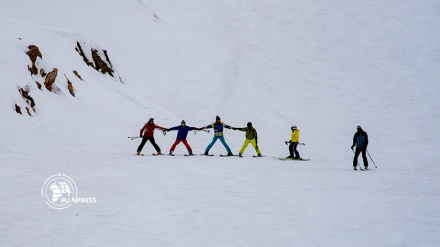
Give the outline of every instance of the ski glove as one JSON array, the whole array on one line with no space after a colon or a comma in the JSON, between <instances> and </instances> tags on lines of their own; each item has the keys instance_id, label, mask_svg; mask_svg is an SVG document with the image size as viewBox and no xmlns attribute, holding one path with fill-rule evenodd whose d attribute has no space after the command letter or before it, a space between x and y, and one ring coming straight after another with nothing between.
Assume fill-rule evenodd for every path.
<instances>
[{"instance_id":1,"label":"ski glove","mask_svg":"<svg viewBox=\"0 0 440 247\"><path fill-rule=\"evenodd\" d=\"M354 146L351 146L352 151L354 148Z\"/></svg>"}]
</instances>

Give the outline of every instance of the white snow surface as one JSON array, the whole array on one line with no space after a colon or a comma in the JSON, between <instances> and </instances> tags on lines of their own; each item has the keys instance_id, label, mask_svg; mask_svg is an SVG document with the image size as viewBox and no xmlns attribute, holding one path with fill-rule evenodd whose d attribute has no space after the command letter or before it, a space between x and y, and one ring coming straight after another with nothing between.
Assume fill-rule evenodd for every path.
<instances>
[{"instance_id":1,"label":"white snow surface","mask_svg":"<svg viewBox=\"0 0 440 247\"><path fill-rule=\"evenodd\" d=\"M110 0L104 1L4 0L0 8L0 132L0 246L372 246L439 246L440 240L440 131L440 2L432 0L337 1L319 0L221 0ZM226 152L219 141L210 151L215 157L184 157L185 147L181 143L176 150L176 156L151 156L154 150L148 142L141 157L134 155L141 139L129 140L127 136L137 136L141 127L152 116L161 127L178 126L183 118L189 126L201 127L213 123L217 114L228 125L243 127L251 120L259 135L259 146L265 158L251 158L256 153L250 145L242 158L217 156ZM59 173L69 175L77 184L80 197L97 197L95 204L75 204L62 211L47 206L40 192L46 178ZM58 68L57 86L59 94L37 89L35 81L43 82L40 76L31 76L26 67L32 63L25 53L30 44L38 45L43 56L36 64L47 71ZM370 136L368 149L377 167L370 161L370 171L352 171L352 138L359 123ZM117 76L104 75L87 66L75 50L76 42L108 52ZM303 146L299 146L300 154L309 162L281 161L271 158L288 156L288 149L284 141L290 139L290 125L298 125ZM13 105L27 106L16 88L33 84L30 94L36 102L36 115L16 114ZM187 139L196 154L201 154L212 139L212 132L190 132ZM235 154L246 139L241 131L225 130L225 139ZM154 137L165 154L175 140L176 131L164 136L157 130ZM69 78L76 90L76 98L69 94L64 74ZM80 80L72 74L76 69L84 80Z\"/></svg>"}]
</instances>

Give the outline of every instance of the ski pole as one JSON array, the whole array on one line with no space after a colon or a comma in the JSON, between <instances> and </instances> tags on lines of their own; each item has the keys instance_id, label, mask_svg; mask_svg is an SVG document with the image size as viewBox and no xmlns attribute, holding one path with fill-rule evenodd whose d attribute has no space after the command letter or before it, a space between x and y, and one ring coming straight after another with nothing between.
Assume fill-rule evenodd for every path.
<instances>
[{"instance_id":1,"label":"ski pole","mask_svg":"<svg viewBox=\"0 0 440 247\"><path fill-rule=\"evenodd\" d=\"M196 135L197 131L203 131L209 133L209 130L194 130L194 134Z\"/></svg>"},{"instance_id":2,"label":"ski pole","mask_svg":"<svg viewBox=\"0 0 440 247\"><path fill-rule=\"evenodd\" d=\"M305 145L305 143L298 143L298 145ZM289 141L285 141L285 144L288 145L289 143Z\"/></svg>"},{"instance_id":3,"label":"ski pole","mask_svg":"<svg viewBox=\"0 0 440 247\"><path fill-rule=\"evenodd\" d=\"M361 166L358 160L356 160L357 162L358 167L359 165L360 170L364 171L364 170ZM352 150L353 152L354 154L354 150Z\"/></svg>"},{"instance_id":4,"label":"ski pole","mask_svg":"<svg viewBox=\"0 0 440 247\"><path fill-rule=\"evenodd\" d=\"M368 149L366 149L368 155L372 161L375 166L376 169L377 167L374 161L368 151Z\"/></svg>"}]
</instances>

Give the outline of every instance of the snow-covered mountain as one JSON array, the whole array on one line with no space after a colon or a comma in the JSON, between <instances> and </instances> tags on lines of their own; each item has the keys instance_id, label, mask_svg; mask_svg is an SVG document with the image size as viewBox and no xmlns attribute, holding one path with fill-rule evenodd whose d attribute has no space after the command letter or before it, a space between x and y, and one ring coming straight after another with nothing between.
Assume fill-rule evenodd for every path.
<instances>
[{"instance_id":1,"label":"snow-covered mountain","mask_svg":"<svg viewBox=\"0 0 440 247\"><path fill-rule=\"evenodd\" d=\"M38 246L65 245L116 246L123 245L174 246L436 246L439 241L439 144L436 134L440 126L440 87L437 82L440 77L440 3L428 0L418 1L283 1L239 0L211 1L125 0L91 1L18 0L2 2L0 10L0 104L1 124L0 163L1 169L0 246L34 245ZM146 144L143 157L134 156L139 140L128 140L127 136L137 136L141 127L152 116L161 127L174 127L183 119L191 126L201 127L212 123L218 114L226 124L243 128L250 120L258 131L260 149L266 157L261 159L250 158L255 151L249 145L244 158L183 157L184 145L177 146L175 157L153 157L151 144ZM67 174L77 183L80 196L95 196L98 203L74 205L67 209L58 211L46 206L40 192L46 178L58 173ZM378 168L370 161L370 172L352 171L352 137L359 123L368 132L370 139L369 151ZM284 141L290 139L290 125L298 125L301 140L300 153L310 162L283 162L271 157L288 155ZM190 132L188 140L195 153L202 153L212 138L212 133ZM245 139L243 132L226 130L226 141L236 154ZM157 130L155 139L166 154L175 139L175 131L164 136ZM31 44L37 46L42 55L34 61L39 73L33 76L27 68L33 65L27 53ZM113 70L113 76L94 69L92 50ZM50 72L58 69L53 91L47 89L39 69ZM28 87L36 109L27 114L25 107L31 108L18 89ZM218 155L226 151L218 142L210 152ZM88 66L79 53L78 43L93 66ZM75 96L70 95L68 79L74 89ZM15 105L20 106L23 114L15 113ZM36 82L44 85L39 90Z\"/></svg>"}]
</instances>

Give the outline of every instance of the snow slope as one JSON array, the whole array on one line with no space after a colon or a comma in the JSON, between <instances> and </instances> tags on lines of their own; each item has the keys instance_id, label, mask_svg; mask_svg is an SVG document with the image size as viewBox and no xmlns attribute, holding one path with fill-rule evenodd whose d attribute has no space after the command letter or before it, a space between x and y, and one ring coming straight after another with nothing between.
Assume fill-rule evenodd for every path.
<instances>
[{"instance_id":1,"label":"snow slope","mask_svg":"<svg viewBox=\"0 0 440 247\"><path fill-rule=\"evenodd\" d=\"M1 134L0 151L1 204L0 209L0 246L49 246L63 244L69 246L135 246L438 246L440 221L438 131L440 124L438 77L440 61L440 4L430 0L384 1L248 1L167 1L127 0L89 1L3 1L0 11L0 79L3 85L0 91ZM247 148L244 159L212 157L183 157L184 145L177 146L175 157L133 156L140 140L129 141L126 136L135 136L148 118L154 117L157 124L166 127L177 126L183 118L191 126L201 127L214 121L216 114L231 126L242 127L251 120L259 134L259 145L266 158L252 159L252 147ZM60 71L56 84L62 95L34 88L30 94L35 99L37 114L31 117L14 113L13 104L25 105L16 87L35 83L26 67L31 62L25 53L29 44L36 44L44 55L38 64L49 70L57 66ZM99 203L74 205L66 210L54 210L46 205L39 191L47 178L58 173L66 174L76 181L80 196L95 196ZM352 152L349 148L357 124L361 124L370 136L369 151L379 168L365 172L351 171ZM89 47L107 50L121 81L87 67L74 49L77 40ZM286 141L293 123L301 129L301 141L307 143L298 150L310 162L287 162L274 160L270 157L287 155ZM202 153L212 138L212 133L189 133L188 140L196 153ZM237 154L244 139L244 133L226 130L226 141ZM165 153L175 140L175 131L166 135L156 132L156 140ZM71 80L76 90L76 98L69 95L63 73ZM218 142L210 152L217 154L226 152ZM148 143L143 151L147 156L154 151ZM85 80L81 81L71 73L76 69Z\"/></svg>"}]
</instances>

